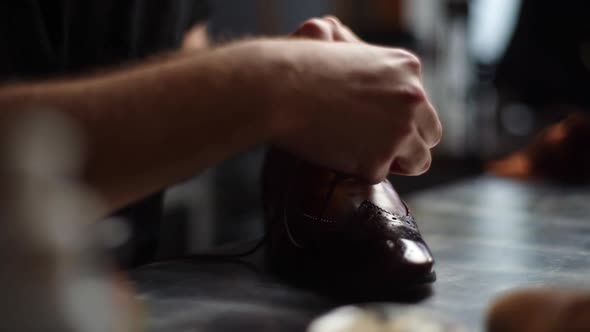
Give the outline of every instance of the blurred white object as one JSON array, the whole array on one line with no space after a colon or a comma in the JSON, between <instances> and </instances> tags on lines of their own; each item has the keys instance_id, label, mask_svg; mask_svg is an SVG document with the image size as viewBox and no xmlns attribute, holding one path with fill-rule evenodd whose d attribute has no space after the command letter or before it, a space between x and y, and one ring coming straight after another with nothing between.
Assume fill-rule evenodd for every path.
<instances>
[{"instance_id":1,"label":"blurred white object","mask_svg":"<svg viewBox=\"0 0 590 332\"><path fill-rule=\"evenodd\" d=\"M432 312L420 309L388 310L387 304L380 308L374 307L363 308L355 306L347 306L336 309L313 321L309 327L307 332L413 332L465 332L464 328Z\"/></svg>"},{"instance_id":2,"label":"blurred white object","mask_svg":"<svg viewBox=\"0 0 590 332\"><path fill-rule=\"evenodd\" d=\"M321 317L313 321L309 327L307 332L351 332L355 331L374 332L379 332L383 331L381 323L375 313L353 306L348 306L336 309Z\"/></svg>"},{"instance_id":3,"label":"blurred white object","mask_svg":"<svg viewBox=\"0 0 590 332\"><path fill-rule=\"evenodd\" d=\"M469 21L469 44L471 53L482 63L493 64L499 61L507 48L517 24L518 19L520 12L521 0L474 0L472 3L472 14Z\"/></svg>"},{"instance_id":4,"label":"blurred white object","mask_svg":"<svg viewBox=\"0 0 590 332\"><path fill-rule=\"evenodd\" d=\"M95 229L96 222L105 212L98 198L76 181L75 177L82 158L82 142L80 135L71 123L58 114L44 112L40 113L28 113L20 119L11 121L0 142L0 313L0 331L25 331L106 332L133 331L136 324L132 314L136 312L129 292L124 290L117 281L103 250L102 241Z\"/></svg>"}]
</instances>

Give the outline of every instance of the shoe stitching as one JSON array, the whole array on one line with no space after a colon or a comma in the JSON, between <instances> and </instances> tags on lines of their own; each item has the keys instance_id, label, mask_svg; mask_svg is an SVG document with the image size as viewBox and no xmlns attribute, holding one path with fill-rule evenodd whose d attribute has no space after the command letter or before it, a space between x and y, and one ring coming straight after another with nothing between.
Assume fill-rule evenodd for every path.
<instances>
[{"instance_id":1,"label":"shoe stitching","mask_svg":"<svg viewBox=\"0 0 590 332\"><path fill-rule=\"evenodd\" d=\"M342 177L336 174L330 185L330 189L325 200L320 217L312 216L304 213L303 216L316 222L330 223L334 223L336 222L323 218L323 215L328 206L331 199L338 183L342 180ZM296 240L289 224L285 203L288 201L288 197L290 190L290 183L288 183L287 188L285 192L285 198L283 203L282 214L283 223L287 236L292 244L301 249L307 249L307 246L301 244ZM293 167L296 169L301 166L300 162Z\"/></svg>"},{"instance_id":2,"label":"shoe stitching","mask_svg":"<svg viewBox=\"0 0 590 332\"><path fill-rule=\"evenodd\" d=\"M402 201L408 212L408 215L404 216L400 216L383 209L369 201L364 201L357 210L357 212L367 209L377 211L378 214L390 220L388 223L389 226L394 226L391 224L397 224L403 226L405 226L417 231L418 229L414 219L409 212L408 206ZM291 231L287 215L286 206L282 205L282 219L286 234L292 244L301 249L307 249L307 246L300 244L294 237ZM315 222L332 223L336 223L335 221L323 218L324 217L317 217L304 213L303 216ZM332 195L331 195L337 184L341 179L337 176L332 182L332 186L325 204L324 209L325 209ZM288 182L285 192L285 197L283 204L288 200L288 194L290 190L290 185ZM300 166L300 162L294 166L295 169ZM376 216L373 214L369 219L370 221Z\"/></svg>"},{"instance_id":3,"label":"shoe stitching","mask_svg":"<svg viewBox=\"0 0 590 332\"><path fill-rule=\"evenodd\" d=\"M374 211L378 214L388 219L390 224L392 223L396 224L400 224L404 226L407 226L418 229L414 219L411 215L404 216L400 216L396 214L390 212L376 205L369 201L364 201L359 207L359 211L365 210ZM373 215L371 219L375 216Z\"/></svg>"},{"instance_id":4,"label":"shoe stitching","mask_svg":"<svg viewBox=\"0 0 590 332\"><path fill-rule=\"evenodd\" d=\"M332 223L336 223L335 221L323 218L313 216L306 213L303 213L303 216L309 219L310 219L315 222Z\"/></svg>"},{"instance_id":5,"label":"shoe stitching","mask_svg":"<svg viewBox=\"0 0 590 332\"><path fill-rule=\"evenodd\" d=\"M417 228L414 219L411 215L405 216L400 216L392 213L384 209L377 206L369 201L365 201L359 206L359 210L373 210L375 213L368 219L370 220L374 218L376 214L383 216L389 220L388 224L392 226L399 225L405 226L409 226L413 228ZM305 213L302 214L302 215L313 222L319 222L329 224L335 224L336 221L320 217L318 217Z\"/></svg>"}]
</instances>

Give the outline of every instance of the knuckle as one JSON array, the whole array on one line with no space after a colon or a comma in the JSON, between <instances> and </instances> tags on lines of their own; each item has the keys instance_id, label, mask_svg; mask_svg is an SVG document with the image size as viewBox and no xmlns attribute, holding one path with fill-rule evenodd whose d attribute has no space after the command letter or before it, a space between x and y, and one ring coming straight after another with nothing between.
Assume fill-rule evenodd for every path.
<instances>
[{"instance_id":1,"label":"knuckle","mask_svg":"<svg viewBox=\"0 0 590 332\"><path fill-rule=\"evenodd\" d=\"M360 39L344 24L336 17L331 15L327 15L322 18L331 26L334 40L344 42L351 42L353 43L360 42Z\"/></svg>"},{"instance_id":2,"label":"knuckle","mask_svg":"<svg viewBox=\"0 0 590 332\"><path fill-rule=\"evenodd\" d=\"M396 92L397 97L403 102L406 102L412 104L421 103L426 101L426 94L424 90L420 85L412 83L405 83L397 87ZM411 109L415 112L415 108Z\"/></svg>"},{"instance_id":3,"label":"knuckle","mask_svg":"<svg viewBox=\"0 0 590 332\"><path fill-rule=\"evenodd\" d=\"M324 30L325 25L324 24L321 19L317 18L313 18L308 20L302 24L300 29L315 30L320 31Z\"/></svg>"},{"instance_id":4,"label":"knuckle","mask_svg":"<svg viewBox=\"0 0 590 332\"><path fill-rule=\"evenodd\" d=\"M306 21L296 30L295 35L298 36L316 39L323 39L321 40L331 39L332 32L330 27L325 20L317 18L313 18Z\"/></svg>"},{"instance_id":5,"label":"knuckle","mask_svg":"<svg viewBox=\"0 0 590 332\"><path fill-rule=\"evenodd\" d=\"M341 21L335 16L331 15L327 15L323 17L324 19L332 24L336 25L337 26L341 25Z\"/></svg>"},{"instance_id":6,"label":"knuckle","mask_svg":"<svg viewBox=\"0 0 590 332\"><path fill-rule=\"evenodd\" d=\"M410 56L412 57L407 57L404 62L404 65L409 68L414 72L419 73L421 73L422 67L421 61L415 56Z\"/></svg>"},{"instance_id":7,"label":"knuckle","mask_svg":"<svg viewBox=\"0 0 590 332\"><path fill-rule=\"evenodd\" d=\"M404 66L405 66L417 72L420 72L422 68L422 64L420 59L418 56L411 52L403 49L396 49L396 54L401 60Z\"/></svg>"},{"instance_id":8,"label":"knuckle","mask_svg":"<svg viewBox=\"0 0 590 332\"><path fill-rule=\"evenodd\" d=\"M392 61L385 64L379 71L378 77L382 79L388 79L396 82L389 88L400 101L417 102L424 102L428 99L420 80L417 76L419 76L419 68L410 69L410 73L408 73L407 66L408 61L404 59L400 62L398 58L398 61Z\"/></svg>"},{"instance_id":9,"label":"knuckle","mask_svg":"<svg viewBox=\"0 0 590 332\"><path fill-rule=\"evenodd\" d=\"M307 20L302 24L305 25L309 25L320 26L322 23L322 19L320 18L315 17Z\"/></svg>"},{"instance_id":10,"label":"knuckle","mask_svg":"<svg viewBox=\"0 0 590 332\"><path fill-rule=\"evenodd\" d=\"M400 57L404 57L405 58L414 60L419 62L419 57L414 53L408 50L400 48L395 49L395 50Z\"/></svg>"}]
</instances>

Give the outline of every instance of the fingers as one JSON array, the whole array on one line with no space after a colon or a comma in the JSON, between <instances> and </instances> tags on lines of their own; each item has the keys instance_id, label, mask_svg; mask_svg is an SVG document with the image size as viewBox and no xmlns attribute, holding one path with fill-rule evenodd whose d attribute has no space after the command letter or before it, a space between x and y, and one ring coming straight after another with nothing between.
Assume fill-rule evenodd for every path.
<instances>
[{"instance_id":1,"label":"fingers","mask_svg":"<svg viewBox=\"0 0 590 332\"><path fill-rule=\"evenodd\" d=\"M370 156L361 164L362 168L357 169L356 173L369 183L378 183L385 179L388 174L397 174L407 176L417 176L425 173L430 169L432 162L431 150L425 142L421 138L415 129L412 135L408 136L398 146L393 155L389 157L385 153L380 160L372 160Z\"/></svg>"},{"instance_id":2,"label":"fingers","mask_svg":"<svg viewBox=\"0 0 590 332\"><path fill-rule=\"evenodd\" d=\"M402 112L410 114L408 121L408 125L414 124L418 135L428 148L434 148L440 141L442 137L442 125L435 109L428 99L427 95L424 89L422 81L421 63L418 57L410 52L400 49L392 49L393 54L391 62L391 66L396 74L392 76L392 82L397 81L397 84L392 84L394 87L394 93L390 96L395 100L401 102L399 106L409 112Z\"/></svg>"},{"instance_id":3,"label":"fingers","mask_svg":"<svg viewBox=\"0 0 590 332\"><path fill-rule=\"evenodd\" d=\"M416 126L419 135L428 148L433 148L438 145L442 137L442 133L443 131L441 122L435 109L427 100L425 102L417 106L416 115Z\"/></svg>"},{"instance_id":4,"label":"fingers","mask_svg":"<svg viewBox=\"0 0 590 332\"><path fill-rule=\"evenodd\" d=\"M397 138L390 138L381 136L381 143L389 141L389 143L381 144L379 142L373 143L377 148L372 151L367 151L360 163L361 168L357 170L358 175L370 183L377 183L382 181L389 174L397 174L407 176L415 176L423 174L430 169L432 162L431 150L429 146L422 138L418 132L418 130L415 126L406 133L397 131ZM381 132L376 126L376 132Z\"/></svg>"},{"instance_id":5,"label":"fingers","mask_svg":"<svg viewBox=\"0 0 590 332\"><path fill-rule=\"evenodd\" d=\"M322 18L313 18L303 23L292 35L297 37L314 39L326 41L349 42L362 42L349 28L344 25L334 16L326 16Z\"/></svg>"},{"instance_id":6,"label":"fingers","mask_svg":"<svg viewBox=\"0 0 590 332\"><path fill-rule=\"evenodd\" d=\"M406 175L418 175L428 171L432 161L430 149L440 142L442 130L437 113L428 100L421 79L421 63L417 56L405 50L367 45L362 43L352 32L333 17L310 19L292 34L302 38L312 38L327 41L348 41L352 43L301 43L306 47L322 49L324 57L314 58L313 69L300 77L312 79L305 90L313 99L298 98L296 102L302 102L303 106L296 108L320 110L309 114L309 132L328 140L321 149L314 150L313 144L303 144L294 140L293 147L308 151L309 158L338 171L357 176L371 183L380 182L390 172ZM357 133L358 139L350 140L350 133ZM317 105L318 95L321 103ZM331 77L327 82L324 77Z\"/></svg>"},{"instance_id":7,"label":"fingers","mask_svg":"<svg viewBox=\"0 0 590 332\"><path fill-rule=\"evenodd\" d=\"M390 167L390 172L396 174L413 176L422 174L429 170L432 162L431 149L435 147L440 141L442 136L442 126L435 109L423 94L425 99L414 104L413 109L413 117L411 116L406 125L412 128L399 145Z\"/></svg>"},{"instance_id":8,"label":"fingers","mask_svg":"<svg viewBox=\"0 0 590 332\"><path fill-rule=\"evenodd\" d=\"M359 161L357 169L355 170L355 174L368 183L372 184L376 184L381 182L391 173L390 166L394 160L393 156L385 154L381 154L379 159L379 155L375 159L375 155L366 157Z\"/></svg>"},{"instance_id":9,"label":"fingers","mask_svg":"<svg viewBox=\"0 0 590 332\"><path fill-rule=\"evenodd\" d=\"M416 175L420 175L424 173L430 168L432 161L431 152L428 144L424 142L416 130L403 144L401 144L398 153L393 160L390 167L390 172L395 174L415 176Z\"/></svg>"}]
</instances>

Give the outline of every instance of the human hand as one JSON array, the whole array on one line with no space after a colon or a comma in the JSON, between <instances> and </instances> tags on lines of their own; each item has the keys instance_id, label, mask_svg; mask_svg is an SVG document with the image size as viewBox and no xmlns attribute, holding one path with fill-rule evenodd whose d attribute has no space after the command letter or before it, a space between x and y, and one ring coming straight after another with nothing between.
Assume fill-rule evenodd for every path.
<instances>
[{"instance_id":1,"label":"human hand","mask_svg":"<svg viewBox=\"0 0 590 332\"><path fill-rule=\"evenodd\" d=\"M398 150L399 154L391 162L389 169L390 172L405 175L417 175L423 173L429 168L431 161L431 157L430 150L440 139L442 129L436 112L425 96L422 85L420 84L414 87L424 100L414 105L422 118L427 118L421 122L428 122L429 120L434 123L422 123L422 127L431 127L433 131L430 136L438 137L430 147L425 149L419 147L420 143L416 143L417 137L411 138L406 138L406 143L400 145ZM326 16L322 18L313 18L303 23L292 35L294 37L336 42L359 43L364 43L361 39L335 17L331 16ZM400 54L408 58L409 65L417 69L413 74L419 78L421 74L420 69L421 65L417 57L402 50L398 50ZM383 174L385 165L381 165L375 176L369 174L368 179L376 180L384 177L388 174ZM367 174L358 174L362 176L367 177ZM429 146L430 142L425 145Z\"/></svg>"},{"instance_id":2,"label":"human hand","mask_svg":"<svg viewBox=\"0 0 590 332\"><path fill-rule=\"evenodd\" d=\"M268 71L272 74L267 78L273 107L275 135L270 143L287 150L307 160L343 173L357 176L373 183L381 182L390 172L406 175L420 175L430 168L431 160L430 149L437 145L442 135L442 128L435 110L426 97L421 80L421 64L417 57L405 50L373 46L363 43L348 30L332 27L330 31L325 27L317 30L317 35L325 39L355 41L348 43L330 43L306 40L265 42L270 49L263 51L266 55L279 54ZM303 30L312 34L315 23L301 26Z\"/></svg>"}]
</instances>

